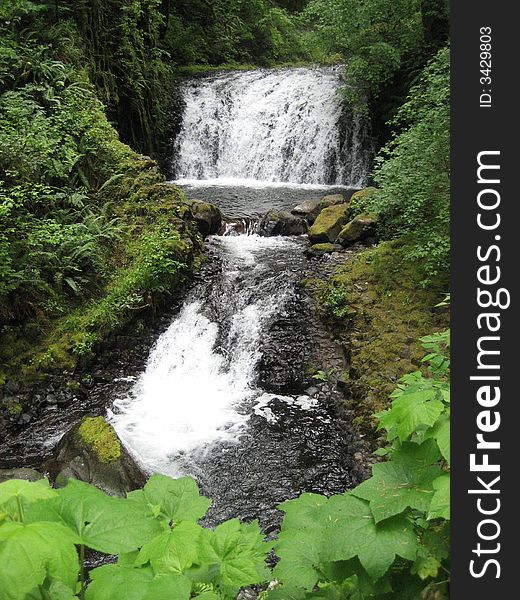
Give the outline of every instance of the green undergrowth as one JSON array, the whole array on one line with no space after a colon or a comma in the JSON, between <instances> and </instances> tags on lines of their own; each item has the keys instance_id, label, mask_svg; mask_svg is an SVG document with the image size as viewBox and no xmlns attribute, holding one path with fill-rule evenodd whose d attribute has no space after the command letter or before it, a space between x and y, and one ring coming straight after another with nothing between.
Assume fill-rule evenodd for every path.
<instances>
[{"instance_id":1,"label":"green undergrowth","mask_svg":"<svg viewBox=\"0 0 520 600\"><path fill-rule=\"evenodd\" d=\"M79 365L86 365L101 345L113 335L152 315L161 308L168 297L178 292L200 263L202 242L182 193L177 188L163 182L156 166L146 159L134 157L130 172L118 178L97 194L104 206L109 206L112 217L118 224L118 236L109 246L102 272L95 273L96 285L82 285L84 294L74 294L70 300L64 295L48 311L40 310L23 323L5 326L0 352L4 369L0 379L17 378L29 382L50 372L72 371Z\"/></svg>"},{"instance_id":2,"label":"green undergrowth","mask_svg":"<svg viewBox=\"0 0 520 600\"><path fill-rule=\"evenodd\" d=\"M107 11L97 2L90 8L69 2L37 3L26 0L14 0L0 5L0 387L9 379L28 383L52 371L60 374L84 365L107 339L153 313L197 267L202 242L182 192L166 183L155 162L124 145L107 114L125 116L118 124L123 138L135 140L153 122L160 122L153 114L160 78L154 78L154 91L136 74L145 71L152 80L160 66L153 56L142 57L154 42L161 19L156 2L114 2ZM127 117L134 120L135 130L131 134L122 126ZM122 38L112 36L115 25L122 28ZM100 65L98 51L112 59ZM110 10L117 16L117 24L109 17ZM105 76L98 77L101 65ZM162 92L170 96L168 85ZM126 66L115 68L114 61Z\"/></svg>"},{"instance_id":3,"label":"green undergrowth","mask_svg":"<svg viewBox=\"0 0 520 600\"><path fill-rule=\"evenodd\" d=\"M343 347L348 359L348 368L340 377L348 398L357 415L355 424L367 435L374 437L374 413L387 407L388 397L399 378L419 366L423 353L420 338L430 332L447 327L449 315L445 309L432 309L442 298L448 286L448 281L437 281L426 288L420 284L422 273L420 265L403 260L409 248L403 240L382 243L377 247L363 251L347 261L327 283L322 290L319 299L319 311Z\"/></svg>"}]
</instances>

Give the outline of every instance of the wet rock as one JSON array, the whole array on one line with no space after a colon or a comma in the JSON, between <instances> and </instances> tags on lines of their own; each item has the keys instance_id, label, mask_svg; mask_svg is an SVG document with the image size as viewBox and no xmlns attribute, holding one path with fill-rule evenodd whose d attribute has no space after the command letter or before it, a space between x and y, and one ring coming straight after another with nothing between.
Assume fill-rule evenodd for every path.
<instances>
[{"instance_id":1,"label":"wet rock","mask_svg":"<svg viewBox=\"0 0 520 600\"><path fill-rule=\"evenodd\" d=\"M319 207L321 201L318 199L309 199L294 207L291 211L293 215L305 218L308 223L312 225L314 222L321 209Z\"/></svg>"},{"instance_id":2,"label":"wet rock","mask_svg":"<svg viewBox=\"0 0 520 600\"><path fill-rule=\"evenodd\" d=\"M219 209L215 206L209 203L200 201L193 198L190 202L191 211L196 222L199 230L203 237L218 233L222 222L222 215Z\"/></svg>"},{"instance_id":3,"label":"wet rock","mask_svg":"<svg viewBox=\"0 0 520 600\"><path fill-rule=\"evenodd\" d=\"M18 423L21 425L26 425L30 423L32 419L32 418L31 414L27 413L22 413L24 414L21 414L18 420Z\"/></svg>"},{"instance_id":4,"label":"wet rock","mask_svg":"<svg viewBox=\"0 0 520 600\"><path fill-rule=\"evenodd\" d=\"M338 204L324 209L320 213L308 233L311 244L334 243L340 232L349 221L350 211L348 204Z\"/></svg>"},{"instance_id":5,"label":"wet rock","mask_svg":"<svg viewBox=\"0 0 520 600\"><path fill-rule=\"evenodd\" d=\"M106 422L102 416L97 417L86 417L63 436L54 452L53 457L43 464L44 470L49 473L50 479L58 485L63 485L68 478L74 478L91 484L111 495L123 496L128 492L144 485L146 477L125 449L111 425Z\"/></svg>"},{"instance_id":6,"label":"wet rock","mask_svg":"<svg viewBox=\"0 0 520 600\"><path fill-rule=\"evenodd\" d=\"M43 474L31 468L14 468L10 469L0 469L0 483L12 479L17 479L29 481L37 481L43 478Z\"/></svg>"},{"instance_id":7,"label":"wet rock","mask_svg":"<svg viewBox=\"0 0 520 600\"><path fill-rule=\"evenodd\" d=\"M293 208L291 214L305 218L309 225L313 224L321 212L326 208L341 204L348 203L350 199L340 194L334 194L325 196L318 200L318 199L307 200Z\"/></svg>"},{"instance_id":8,"label":"wet rock","mask_svg":"<svg viewBox=\"0 0 520 600\"><path fill-rule=\"evenodd\" d=\"M16 382L12 380L9 380L5 383L4 388L4 392L9 395L15 395L19 393L20 391L20 385Z\"/></svg>"},{"instance_id":9,"label":"wet rock","mask_svg":"<svg viewBox=\"0 0 520 600\"><path fill-rule=\"evenodd\" d=\"M326 208L337 205L342 204L346 202L346 198L341 194L334 194L332 195L328 195L321 198L318 205L319 212Z\"/></svg>"},{"instance_id":10,"label":"wet rock","mask_svg":"<svg viewBox=\"0 0 520 600\"><path fill-rule=\"evenodd\" d=\"M377 220L374 216L363 213L357 216L343 227L338 235L336 242L343 246L347 246L359 241L364 240L374 235L377 224Z\"/></svg>"},{"instance_id":11,"label":"wet rock","mask_svg":"<svg viewBox=\"0 0 520 600\"><path fill-rule=\"evenodd\" d=\"M343 248L341 245L329 243L322 243L320 244L315 244L305 250L304 253L308 258L319 258L325 254L329 254L333 252L341 251Z\"/></svg>"},{"instance_id":12,"label":"wet rock","mask_svg":"<svg viewBox=\"0 0 520 600\"><path fill-rule=\"evenodd\" d=\"M260 224L260 234L268 236L272 236L283 235L287 236L296 235L301 235L307 233L308 226L307 221L303 217L295 215L285 211L271 210L267 214L262 220Z\"/></svg>"},{"instance_id":13,"label":"wet rock","mask_svg":"<svg viewBox=\"0 0 520 600\"><path fill-rule=\"evenodd\" d=\"M47 404L52 405L56 405L58 404L58 400L55 394L50 393L46 396L45 400Z\"/></svg>"},{"instance_id":14,"label":"wet rock","mask_svg":"<svg viewBox=\"0 0 520 600\"><path fill-rule=\"evenodd\" d=\"M305 393L309 396L313 397L317 395L319 391L317 387L313 386L311 386L305 390Z\"/></svg>"},{"instance_id":15,"label":"wet rock","mask_svg":"<svg viewBox=\"0 0 520 600\"><path fill-rule=\"evenodd\" d=\"M309 347L307 341L308 322L303 316L305 312L305 307L302 296L297 291L292 291L286 303L283 313L279 314L271 324L261 344L262 355L258 367L258 382L265 391L276 393L301 393L310 383L306 370L309 354Z\"/></svg>"}]
</instances>

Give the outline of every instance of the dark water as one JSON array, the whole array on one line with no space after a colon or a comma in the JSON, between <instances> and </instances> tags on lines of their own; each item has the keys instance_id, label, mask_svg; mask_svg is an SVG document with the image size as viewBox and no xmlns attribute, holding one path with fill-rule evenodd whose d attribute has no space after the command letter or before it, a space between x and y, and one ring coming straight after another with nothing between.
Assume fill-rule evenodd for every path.
<instances>
[{"instance_id":1,"label":"dark water","mask_svg":"<svg viewBox=\"0 0 520 600\"><path fill-rule=\"evenodd\" d=\"M342 194L348 199L357 189L344 187L328 186L304 186L267 184L259 182L251 182L251 186L232 184L225 182L206 184L202 181L195 184L180 181L175 183L183 189L189 198L196 199L212 203L219 207L226 218L258 218L263 216L272 208L285 211L289 211L306 200L319 199L326 195L335 194Z\"/></svg>"}]
</instances>

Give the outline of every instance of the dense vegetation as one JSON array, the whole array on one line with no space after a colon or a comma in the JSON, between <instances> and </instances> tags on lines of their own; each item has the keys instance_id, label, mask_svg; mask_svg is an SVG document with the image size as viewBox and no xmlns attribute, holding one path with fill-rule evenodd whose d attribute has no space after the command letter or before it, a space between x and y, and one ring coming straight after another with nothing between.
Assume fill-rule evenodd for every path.
<instances>
[{"instance_id":1,"label":"dense vegetation","mask_svg":"<svg viewBox=\"0 0 520 600\"><path fill-rule=\"evenodd\" d=\"M419 371L403 376L393 394L391 407L378 415L381 429L385 430L389 444L377 453L388 460L374 465L372 477L345 494L329 497L306 493L279 506L285 514L279 538L272 544L265 542L256 522L242 523L235 518L209 531L198 524L212 502L201 496L194 481L188 478L174 480L158 475L151 476L144 489L129 493L126 499L110 497L84 483L70 479L65 487L54 491L45 480L33 483L13 479L0 485L0 587L6 600L36 600L84 598L88 600L147 600L200 598L206 600L232 600L243 586L272 582L260 597L273 600L336 599L444 598L448 579L450 449L449 426L449 331L422 339L430 372L426 375ZM117 563L100 566L89 573L91 582L85 590L85 547L110 555L118 555ZM271 573L267 568L266 559L272 547L280 559Z\"/></svg>"},{"instance_id":2,"label":"dense vegetation","mask_svg":"<svg viewBox=\"0 0 520 600\"><path fill-rule=\"evenodd\" d=\"M114 332L135 325L182 285L200 262L200 240L184 195L165 183L156 163L135 151L159 158L167 142L171 93L178 73L216 68L308 62L345 63L350 85L345 91L353 109L370 113L375 133L385 144L376 161L373 177L376 188L363 196L354 210L376 213L380 223L379 237L392 241L348 267L385 258L385 266L378 271L378 294L401 300L394 275L412 275L406 298L422 285L437 294L449 285L449 50L447 46L448 3L444 0L109 0L0 0L0 385L9 378L33 378L53 369L71 372ZM209 506L192 481L152 477L144 489L124 499L110 498L83 483L70 481L64 489L54 491L47 484L12 481L0 485L0 591L7 600L117 599L124 589L126 599L197 598L208 600L234 598L240 587L277 580L263 597L284 599L445 598L450 567L447 546L449 511L449 337L445 332L421 340L428 351L423 369L403 375L392 395L391 405L376 416L387 441L371 478L347 493L329 498L307 493L280 506L285 513L281 534L273 546L280 560L271 573L264 564L271 545L264 542L257 525L231 520L211 531L197 524ZM323 306L336 321L348 322L353 312L346 271L334 276L324 295ZM93 570L85 588L84 548L118 556L117 563ZM417 303L432 299L419 290L406 309L413 318ZM360 357L365 360L386 335L382 335ZM393 306L386 300L380 304L387 320Z\"/></svg>"},{"instance_id":3,"label":"dense vegetation","mask_svg":"<svg viewBox=\"0 0 520 600\"><path fill-rule=\"evenodd\" d=\"M424 70L418 83L412 89L406 101L400 108L393 122L397 132L389 143L381 151L376 161L374 176L378 189L366 196L356 209L374 212L380 217L382 225L381 234L387 238L403 237L410 246L404 258L411 262L418 262L425 283L442 282L447 285L450 255L450 98L449 75L449 49L442 48Z\"/></svg>"},{"instance_id":4,"label":"dense vegetation","mask_svg":"<svg viewBox=\"0 0 520 600\"><path fill-rule=\"evenodd\" d=\"M144 309L155 307L161 296L175 291L184 274L190 271L197 252L198 236L190 223L188 207L178 189L161 184L164 179L152 161L137 154L119 141L91 82L81 36L74 22L55 19L48 5L20 0L1 4L0 94L0 328L1 383L14 375L19 378L54 368L70 369L112 331L129 322Z\"/></svg>"}]
</instances>

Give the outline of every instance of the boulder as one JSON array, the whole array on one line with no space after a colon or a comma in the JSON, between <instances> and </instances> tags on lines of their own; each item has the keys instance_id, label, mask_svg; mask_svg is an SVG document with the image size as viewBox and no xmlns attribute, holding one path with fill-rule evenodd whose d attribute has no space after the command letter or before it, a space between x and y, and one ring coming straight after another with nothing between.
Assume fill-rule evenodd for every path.
<instances>
[{"instance_id":1,"label":"boulder","mask_svg":"<svg viewBox=\"0 0 520 600\"><path fill-rule=\"evenodd\" d=\"M342 194L326 195L320 199L313 199L307 200L293 208L291 214L305 218L308 223L312 225L322 210L331 206L345 203L348 201Z\"/></svg>"},{"instance_id":2,"label":"boulder","mask_svg":"<svg viewBox=\"0 0 520 600\"><path fill-rule=\"evenodd\" d=\"M334 205L324 209L320 213L308 233L311 244L330 243L334 243L339 234L342 229L349 221L350 210L348 204L342 204Z\"/></svg>"},{"instance_id":3,"label":"boulder","mask_svg":"<svg viewBox=\"0 0 520 600\"><path fill-rule=\"evenodd\" d=\"M260 224L260 234L267 236L276 236L281 235L285 236L296 235L301 235L307 233L308 227L307 221L303 218L285 211L279 211L274 209L269 211Z\"/></svg>"},{"instance_id":4,"label":"boulder","mask_svg":"<svg viewBox=\"0 0 520 600\"><path fill-rule=\"evenodd\" d=\"M343 250L343 247L341 245L329 243L322 243L318 244L315 244L310 247L306 249L304 253L307 258L317 258L329 253Z\"/></svg>"},{"instance_id":5,"label":"boulder","mask_svg":"<svg viewBox=\"0 0 520 600\"><path fill-rule=\"evenodd\" d=\"M191 211L196 222L199 230L203 237L206 237L217 233L221 227L222 215L219 209L212 204L193 199L190 202Z\"/></svg>"},{"instance_id":6,"label":"boulder","mask_svg":"<svg viewBox=\"0 0 520 600\"><path fill-rule=\"evenodd\" d=\"M343 227L337 237L336 242L343 246L347 246L356 242L366 239L375 235L377 223L376 217L363 213L354 218Z\"/></svg>"},{"instance_id":7,"label":"boulder","mask_svg":"<svg viewBox=\"0 0 520 600\"><path fill-rule=\"evenodd\" d=\"M312 225L320 211L319 207L321 200L317 199L309 199L298 205L294 207L291 211L292 214L299 217L303 217L310 225Z\"/></svg>"},{"instance_id":8,"label":"boulder","mask_svg":"<svg viewBox=\"0 0 520 600\"><path fill-rule=\"evenodd\" d=\"M65 434L58 444L52 457L43 465L43 469L48 473L51 480L57 487L65 485L67 479L74 478L92 484L110 495L123 496L128 492L143 486L146 481L145 475L125 449L112 426L106 422L102 416L86 417Z\"/></svg>"},{"instance_id":9,"label":"boulder","mask_svg":"<svg viewBox=\"0 0 520 600\"><path fill-rule=\"evenodd\" d=\"M341 194L335 194L331 195L327 195L321 198L318 205L319 211L320 211L326 208L347 202L346 198Z\"/></svg>"}]
</instances>

